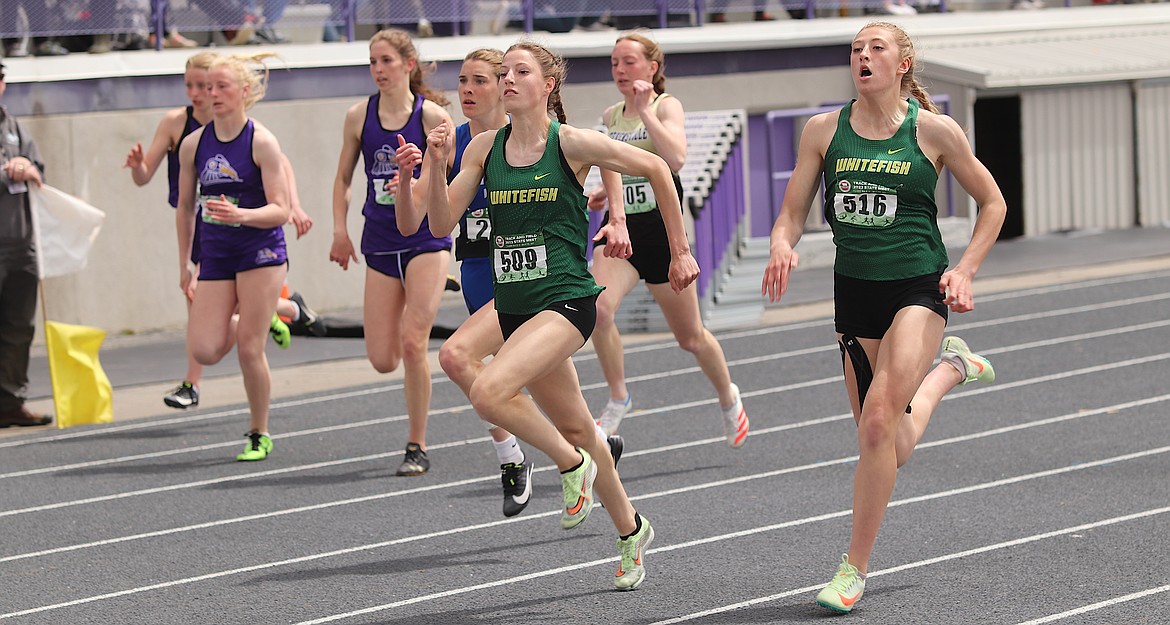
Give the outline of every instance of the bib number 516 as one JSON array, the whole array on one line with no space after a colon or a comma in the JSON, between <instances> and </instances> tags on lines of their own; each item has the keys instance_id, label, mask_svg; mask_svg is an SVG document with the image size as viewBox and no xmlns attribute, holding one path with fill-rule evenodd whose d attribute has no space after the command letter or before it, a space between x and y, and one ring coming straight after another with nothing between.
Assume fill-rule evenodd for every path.
<instances>
[{"instance_id":1,"label":"bib number 516","mask_svg":"<svg viewBox=\"0 0 1170 625\"><path fill-rule=\"evenodd\" d=\"M896 215L897 205L897 196L893 194L867 193L854 194L840 193L835 196L834 202L835 216L839 222L862 226L875 227L885 227L893 223Z\"/></svg>"}]
</instances>

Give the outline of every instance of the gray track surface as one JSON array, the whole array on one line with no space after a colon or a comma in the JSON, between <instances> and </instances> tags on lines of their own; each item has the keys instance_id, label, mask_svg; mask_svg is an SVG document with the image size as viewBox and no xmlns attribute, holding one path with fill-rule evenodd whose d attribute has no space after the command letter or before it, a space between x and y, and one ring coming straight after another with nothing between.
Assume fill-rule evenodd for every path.
<instances>
[{"instance_id":1,"label":"gray track surface","mask_svg":"<svg viewBox=\"0 0 1170 625\"><path fill-rule=\"evenodd\" d=\"M0 620L16 623L382 623L806 623L832 617L812 602L848 544L856 438L843 387L830 318L719 333L751 419L752 432L744 448L731 451L722 439L714 393L690 356L668 341L631 346L625 361L636 408L621 428L627 447L619 469L636 507L652 521L658 537L646 556L647 580L635 593L613 592L616 532L602 508L574 531L559 529L559 481L548 459L527 447L537 466L533 502L521 517L503 519L496 460L483 426L457 388L436 371L429 434L432 472L421 478L395 478L407 425L400 383L274 400L275 452L263 463L234 463L246 417L243 409L172 412L133 422L0 437ZM953 317L949 329L996 364L996 384L960 386L943 401L913 459L903 468L880 534L865 597L847 621L869 623L1169 623L1170 439L1170 270L1017 289L979 296L975 312ZM588 402L599 409L607 395L595 357L583 352L575 359Z\"/></svg>"}]
</instances>

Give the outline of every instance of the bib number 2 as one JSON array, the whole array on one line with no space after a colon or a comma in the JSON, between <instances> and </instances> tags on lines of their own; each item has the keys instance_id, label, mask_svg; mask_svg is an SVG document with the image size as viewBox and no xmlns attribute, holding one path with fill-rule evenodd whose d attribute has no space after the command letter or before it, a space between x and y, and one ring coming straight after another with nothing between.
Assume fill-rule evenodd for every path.
<instances>
[{"instance_id":1,"label":"bib number 2","mask_svg":"<svg viewBox=\"0 0 1170 625\"><path fill-rule=\"evenodd\" d=\"M541 279L547 276L547 254L543 234L496 235L493 256L496 283L520 282Z\"/></svg>"},{"instance_id":2,"label":"bib number 2","mask_svg":"<svg viewBox=\"0 0 1170 625\"><path fill-rule=\"evenodd\" d=\"M471 242L482 241L490 239L491 233L491 223L486 209L477 209L469 213L466 220L467 226L466 238Z\"/></svg>"}]
</instances>

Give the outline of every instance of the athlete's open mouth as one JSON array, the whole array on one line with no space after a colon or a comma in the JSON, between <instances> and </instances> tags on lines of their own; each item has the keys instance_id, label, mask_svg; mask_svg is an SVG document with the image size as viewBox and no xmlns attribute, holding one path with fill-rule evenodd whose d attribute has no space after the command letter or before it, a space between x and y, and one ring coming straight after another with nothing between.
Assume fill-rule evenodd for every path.
<instances>
[{"instance_id":1,"label":"athlete's open mouth","mask_svg":"<svg viewBox=\"0 0 1170 625\"><path fill-rule=\"evenodd\" d=\"M866 67L862 67L860 71L860 76L865 77L871 76L872 72L867 68Z\"/></svg>"}]
</instances>

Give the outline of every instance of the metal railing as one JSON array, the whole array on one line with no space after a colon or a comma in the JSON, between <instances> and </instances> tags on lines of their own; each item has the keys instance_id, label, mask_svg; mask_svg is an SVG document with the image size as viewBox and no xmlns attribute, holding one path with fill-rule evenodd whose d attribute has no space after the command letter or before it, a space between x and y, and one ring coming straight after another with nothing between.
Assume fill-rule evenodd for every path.
<instances>
[{"instance_id":1,"label":"metal railing","mask_svg":"<svg viewBox=\"0 0 1170 625\"><path fill-rule=\"evenodd\" d=\"M152 35L155 48L162 48L170 31L225 33L232 39L240 32L250 34L258 28L320 28L328 40L327 29L354 41L360 26L394 26L417 30L422 34L454 35L469 34L476 23L496 34L505 30L567 32L575 28L596 28L602 18L617 28L685 26L700 26L710 21L769 19L781 10L798 19L885 12L888 5L911 6L923 11L947 11L947 0L478 0L4 0L0 5L0 37L12 41L29 38L132 34L143 37ZM1011 0L999 0L1004 7Z\"/></svg>"}]
</instances>

